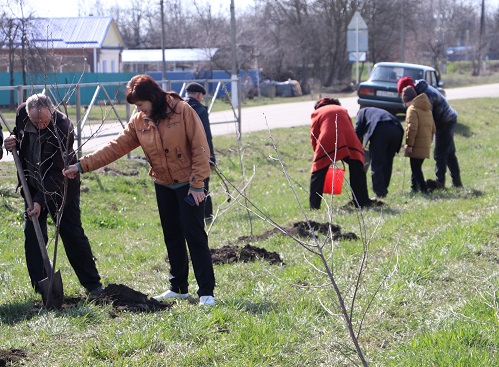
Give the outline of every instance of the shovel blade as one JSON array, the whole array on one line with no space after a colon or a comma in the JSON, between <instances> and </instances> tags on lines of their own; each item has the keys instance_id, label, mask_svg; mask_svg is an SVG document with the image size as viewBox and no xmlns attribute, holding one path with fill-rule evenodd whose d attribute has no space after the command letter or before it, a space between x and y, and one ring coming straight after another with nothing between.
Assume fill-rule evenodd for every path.
<instances>
[{"instance_id":1,"label":"shovel blade","mask_svg":"<svg viewBox=\"0 0 499 367\"><path fill-rule=\"evenodd\" d=\"M54 272L52 279L46 278L38 282L39 289L42 296L43 303L45 308L49 309L50 308L56 309L60 309L63 303L64 298L62 278L59 270L55 274Z\"/></svg>"}]
</instances>

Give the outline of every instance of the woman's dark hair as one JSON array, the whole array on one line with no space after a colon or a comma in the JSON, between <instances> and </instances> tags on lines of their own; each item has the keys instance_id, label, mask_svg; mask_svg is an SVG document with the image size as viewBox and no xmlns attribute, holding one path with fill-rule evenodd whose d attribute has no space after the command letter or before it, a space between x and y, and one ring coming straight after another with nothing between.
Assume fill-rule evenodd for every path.
<instances>
[{"instance_id":1,"label":"woman's dark hair","mask_svg":"<svg viewBox=\"0 0 499 367\"><path fill-rule=\"evenodd\" d=\"M139 101L150 101L152 104L151 119L158 120L168 118L174 111L174 107L168 104L166 97L168 95L174 96L181 99L181 98L177 93L173 92L166 93L153 78L148 75L142 74L134 76L127 84L126 89L126 99L128 103L135 104Z\"/></svg>"},{"instance_id":2,"label":"woman's dark hair","mask_svg":"<svg viewBox=\"0 0 499 367\"><path fill-rule=\"evenodd\" d=\"M341 104L339 100L335 98L329 98L325 97L318 101L316 103L314 107L315 110L323 106L328 105L334 104L340 106L341 106Z\"/></svg>"}]
</instances>

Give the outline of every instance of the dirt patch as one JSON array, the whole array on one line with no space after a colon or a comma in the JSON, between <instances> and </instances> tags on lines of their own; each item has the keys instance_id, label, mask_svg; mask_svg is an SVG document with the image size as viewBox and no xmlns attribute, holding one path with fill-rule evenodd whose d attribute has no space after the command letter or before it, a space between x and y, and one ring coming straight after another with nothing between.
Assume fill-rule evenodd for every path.
<instances>
[{"instance_id":1,"label":"dirt patch","mask_svg":"<svg viewBox=\"0 0 499 367\"><path fill-rule=\"evenodd\" d=\"M0 349L0 367L4 367L8 364L10 365L11 363L19 361L27 356L27 354L25 351L18 349Z\"/></svg>"},{"instance_id":2,"label":"dirt patch","mask_svg":"<svg viewBox=\"0 0 499 367\"><path fill-rule=\"evenodd\" d=\"M99 296L95 297L92 301L99 305L111 305L115 311L142 312L154 312L172 308L173 303L165 303L159 302L154 299L123 284L109 284L102 292ZM65 297L60 310L66 310L81 302L88 301L88 297L81 297L67 298ZM39 308L44 307L41 300L35 305Z\"/></svg>"},{"instance_id":3,"label":"dirt patch","mask_svg":"<svg viewBox=\"0 0 499 367\"><path fill-rule=\"evenodd\" d=\"M228 245L215 249L211 249L212 258L213 264L229 264L239 262L249 262L259 260L266 260L272 265L285 265L277 252L270 252L264 249L247 244L243 248L233 245Z\"/></svg>"},{"instance_id":4,"label":"dirt patch","mask_svg":"<svg viewBox=\"0 0 499 367\"><path fill-rule=\"evenodd\" d=\"M386 203L382 201L377 199L370 199L369 202L363 205L362 208L363 209L377 208L386 207ZM359 209L358 203L353 200L351 200L346 204L341 207L341 209L348 210L355 209Z\"/></svg>"},{"instance_id":5,"label":"dirt patch","mask_svg":"<svg viewBox=\"0 0 499 367\"><path fill-rule=\"evenodd\" d=\"M173 303L161 303L152 298L125 285L119 284L109 284L98 297L94 300L96 304L111 304L115 310L119 311L138 312L153 312L171 308Z\"/></svg>"},{"instance_id":6,"label":"dirt patch","mask_svg":"<svg viewBox=\"0 0 499 367\"><path fill-rule=\"evenodd\" d=\"M321 223L313 221L306 222L304 221L300 221L292 224L292 226L281 230L277 228L267 231L259 235L247 236L240 236L237 240L241 242L250 241L257 241L266 239L276 234L281 233L293 236L308 238L312 238L318 233L323 235L327 235L331 232L334 240L355 240L359 237L354 233L350 232L342 233L340 226L330 223Z\"/></svg>"},{"instance_id":7,"label":"dirt patch","mask_svg":"<svg viewBox=\"0 0 499 367\"><path fill-rule=\"evenodd\" d=\"M320 223L313 221L307 222L302 221L293 223L290 227L280 229L276 228L265 232L259 235L243 236L237 238L237 242L259 241L281 233L293 236L312 238L318 234L327 235L332 234L333 239L338 240L357 240L358 236L354 233L348 232L342 234L340 226L329 223ZM259 260L263 260L267 261L272 265L286 265L277 252L270 252L264 249L247 244L243 248L235 245L228 245L215 249L211 249L212 259L214 264L229 264L239 262L247 262Z\"/></svg>"}]
</instances>

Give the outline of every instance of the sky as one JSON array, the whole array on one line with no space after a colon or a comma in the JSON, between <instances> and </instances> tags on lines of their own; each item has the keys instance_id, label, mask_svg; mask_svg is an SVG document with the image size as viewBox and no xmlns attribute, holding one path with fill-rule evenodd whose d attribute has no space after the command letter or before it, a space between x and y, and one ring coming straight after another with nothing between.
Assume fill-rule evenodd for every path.
<instances>
[{"instance_id":1,"label":"sky","mask_svg":"<svg viewBox=\"0 0 499 367\"><path fill-rule=\"evenodd\" d=\"M91 8L87 14L83 8L79 14L79 4L94 4L96 0L43 0L43 6L38 7L36 10L38 16L43 17L70 17L89 14L91 12ZM226 7L228 13L229 13L231 0L196 0L200 3L211 3L214 10L216 11L222 7ZM243 10L255 2L252 0L234 0L237 15L238 10ZM486 6L495 9L499 8L499 0L485 0ZM107 5L114 3L117 3L121 0L99 0ZM36 0L27 0L28 3L36 3ZM474 0L477 4L481 4L481 0ZM157 0L158 6L159 8L159 0Z\"/></svg>"},{"instance_id":2,"label":"sky","mask_svg":"<svg viewBox=\"0 0 499 367\"><path fill-rule=\"evenodd\" d=\"M79 16L79 4L94 4L96 0L43 0L43 6L38 7L36 10L37 16L44 17L74 17ZM216 11L222 6L226 6L228 14L230 11L230 6L231 0L197 0L198 3L208 3L212 4L212 8ZM251 0L234 0L236 14L239 9L243 9L254 2ZM103 2L107 6L113 3L116 3L120 0L101 0L101 5ZM83 9L80 15L88 15ZM36 1L34 0L28 0L27 3ZM158 6L159 8L159 0L157 0ZM88 12L91 13L91 8Z\"/></svg>"}]
</instances>

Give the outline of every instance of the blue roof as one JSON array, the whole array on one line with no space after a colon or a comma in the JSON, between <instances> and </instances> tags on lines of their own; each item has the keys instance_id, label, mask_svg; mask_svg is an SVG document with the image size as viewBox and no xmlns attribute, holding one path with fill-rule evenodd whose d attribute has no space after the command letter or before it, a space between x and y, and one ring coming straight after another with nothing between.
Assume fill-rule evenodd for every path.
<instances>
[{"instance_id":1,"label":"blue roof","mask_svg":"<svg viewBox=\"0 0 499 367\"><path fill-rule=\"evenodd\" d=\"M60 49L102 48L105 39L109 29L115 23L112 17L108 17L88 16L88 17L47 18L34 18L30 20L29 31L30 33L28 37L31 44L37 47L43 48Z\"/></svg>"}]
</instances>

